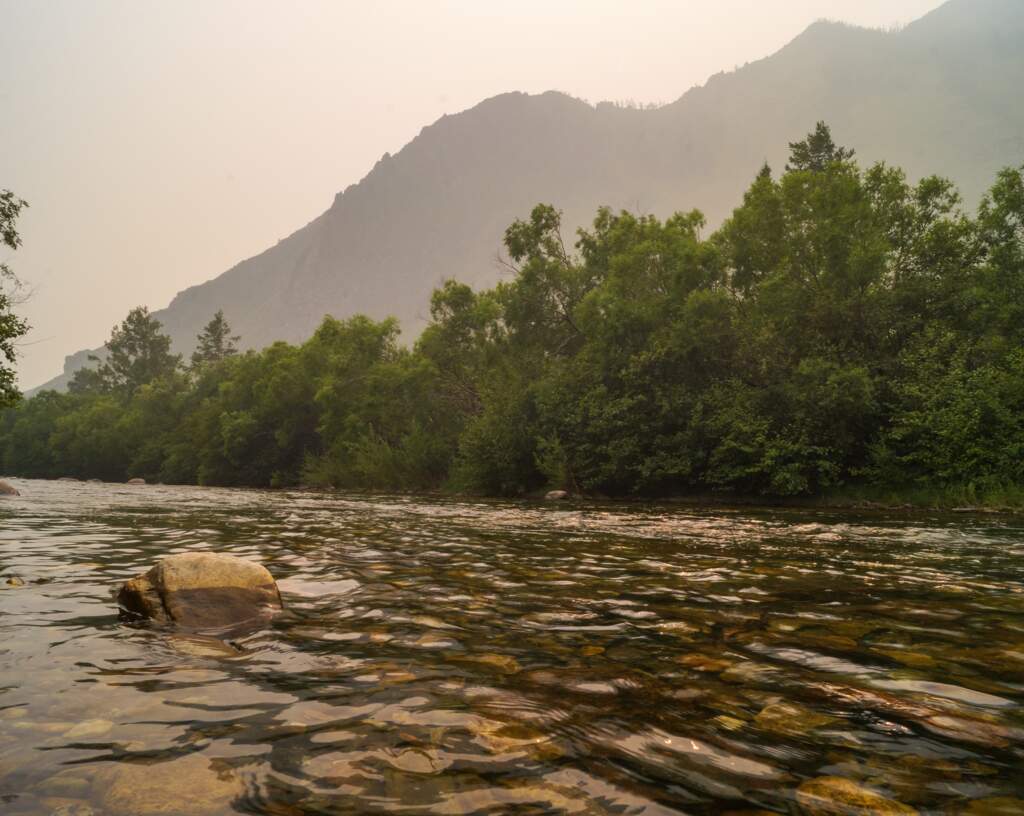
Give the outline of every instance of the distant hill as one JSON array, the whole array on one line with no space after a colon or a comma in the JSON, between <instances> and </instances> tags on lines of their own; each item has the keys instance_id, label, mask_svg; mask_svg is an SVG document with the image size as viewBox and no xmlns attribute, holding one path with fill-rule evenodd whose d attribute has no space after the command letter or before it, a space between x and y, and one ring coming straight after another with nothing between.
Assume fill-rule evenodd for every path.
<instances>
[{"instance_id":1,"label":"distant hill","mask_svg":"<svg viewBox=\"0 0 1024 816\"><path fill-rule=\"evenodd\" d=\"M595 107L560 93L500 95L428 126L395 156L385 155L362 181L338 194L328 211L275 246L203 284L181 291L166 309L156 312L180 352L190 352L196 335L217 309L222 309L246 347L261 347L275 340L299 341L309 336L326 312L342 318L357 313L399 317L407 336L415 336L426 322L430 291L447 277L486 287L502 275L496 260L505 227L543 200L564 210L567 224L587 224L600 204L666 216L675 210L703 209L713 227L729 214L765 159L781 170L789 143L805 135L818 120L827 120L839 142L855 148L862 161L882 160L904 167L913 179L934 172L954 179L972 207L1003 166L1024 164L1024 105L1019 104L1024 75L1024 0L953 0L900 31L886 32L818 22L773 56L714 77L663 108L639 110L602 103ZM64 374L42 387L62 388L90 352L83 351L66 358Z\"/></svg>"}]
</instances>

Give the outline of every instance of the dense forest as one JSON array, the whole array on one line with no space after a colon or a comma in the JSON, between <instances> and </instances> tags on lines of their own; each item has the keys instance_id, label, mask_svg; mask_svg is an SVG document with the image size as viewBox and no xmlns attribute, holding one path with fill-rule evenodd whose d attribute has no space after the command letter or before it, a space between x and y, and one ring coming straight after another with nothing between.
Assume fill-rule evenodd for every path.
<instances>
[{"instance_id":1,"label":"dense forest","mask_svg":"<svg viewBox=\"0 0 1024 816\"><path fill-rule=\"evenodd\" d=\"M430 323L411 350L401 345L396 321L326 318L309 341L240 354L222 313L209 322L188 364L171 353L170 341L145 309L135 309L112 334L106 359L78 373L67 394L47 391L8 409L0 419L0 470L12 475L262 486L306 485L377 489L442 489L511 496L552 488L606 496L730 495L801 496L856 490L1017 501L1024 473L1024 168L1004 170L976 211L966 211L952 183L933 176L911 186L901 170L880 163L864 170L822 123L806 140L792 145L790 162L779 176L765 165L723 227L706 236L701 212L678 213L667 220L605 209L567 246L557 210L544 204L507 229L508 279L484 292L450 281L433 293Z\"/></svg>"}]
</instances>

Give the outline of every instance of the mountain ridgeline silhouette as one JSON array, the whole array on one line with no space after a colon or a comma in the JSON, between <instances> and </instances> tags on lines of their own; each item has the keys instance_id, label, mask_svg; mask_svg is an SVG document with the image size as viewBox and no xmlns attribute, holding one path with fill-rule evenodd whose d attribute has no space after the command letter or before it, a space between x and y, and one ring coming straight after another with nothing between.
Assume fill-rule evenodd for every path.
<instances>
[{"instance_id":1,"label":"mountain ridgeline silhouette","mask_svg":"<svg viewBox=\"0 0 1024 816\"><path fill-rule=\"evenodd\" d=\"M363 180L338 194L328 211L271 248L207 282L179 293L167 308L155 313L179 352L190 354L197 334L219 308L247 347L261 347L276 340L299 341L309 336L326 313L342 318L361 312L375 318L395 315L410 339L426 324L431 290L450 277L477 287L492 286L504 272L497 260L505 228L539 202L549 202L564 211L564 225L585 225L601 205L665 216L677 210L702 209L713 228L728 215L765 160L780 170L785 162L785 146L825 119L840 142L855 148L862 163L880 160L903 167L912 179L936 173L954 180L972 208L1001 167L1024 163L1024 107L1014 102L1024 81L1024 3L1019 0L953 0L899 31L870 30L832 22L817 22L776 54L728 73L718 74L665 107L641 110L604 103L594 106L560 93L500 95L428 126L395 156L385 154ZM68 356L63 374L40 388L63 388L90 352Z\"/></svg>"}]
</instances>

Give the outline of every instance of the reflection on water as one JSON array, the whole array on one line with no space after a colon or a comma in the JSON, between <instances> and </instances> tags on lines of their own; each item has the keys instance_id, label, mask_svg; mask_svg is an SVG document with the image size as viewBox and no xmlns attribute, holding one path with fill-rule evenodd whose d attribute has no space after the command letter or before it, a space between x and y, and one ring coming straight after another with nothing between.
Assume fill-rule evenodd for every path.
<instances>
[{"instance_id":1,"label":"reflection on water","mask_svg":"<svg viewBox=\"0 0 1024 816\"><path fill-rule=\"evenodd\" d=\"M839 813L830 796L863 796L861 813L1024 814L1024 526L1015 520L793 512L490 503L22 481L23 496L0 502L0 806L4 814L202 814L227 813L606 814ZM232 642L118 621L111 588L166 553L207 548L258 559L278 578L289 612Z\"/></svg>"}]
</instances>

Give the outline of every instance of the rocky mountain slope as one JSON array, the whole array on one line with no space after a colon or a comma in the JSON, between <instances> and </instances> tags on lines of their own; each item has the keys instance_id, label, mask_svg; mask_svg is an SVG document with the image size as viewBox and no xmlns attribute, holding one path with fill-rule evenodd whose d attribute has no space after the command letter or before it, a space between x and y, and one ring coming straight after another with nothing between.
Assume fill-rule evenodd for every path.
<instances>
[{"instance_id":1,"label":"rocky mountain slope","mask_svg":"<svg viewBox=\"0 0 1024 816\"><path fill-rule=\"evenodd\" d=\"M326 312L342 318L357 313L399 317L407 337L414 337L427 319L430 291L449 276L480 287L493 284L503 272L495 260L505 227L541 201L561 207L569 225L586 224L600 204L663 215L699 207L713 227L726 217L765 159L781 170L788 142L800 138L824 118L840 142L856 148L862 161L883 160L904 167L913 178L937 172L953 179L973 206L1002 166L1024 163L1024 107L1017 102L1024 77L1024 3L1019 0L953 0L900 31L885 32L818 22L773 56L711 79L665 107L643 110L588 104L559 93L501 95L429 126L395 156L385 155L362 181L339 194L326 212L275 246L207 282L181 292L166 309L156 312L180 352L190 352L198 331L221 308L248 348L279 340L300 341L310 334ZM63 374L43 387L62 387L89 352L68 356Z\"/></svg>"}]
</instances>

